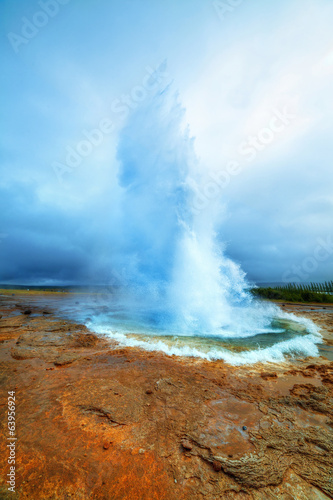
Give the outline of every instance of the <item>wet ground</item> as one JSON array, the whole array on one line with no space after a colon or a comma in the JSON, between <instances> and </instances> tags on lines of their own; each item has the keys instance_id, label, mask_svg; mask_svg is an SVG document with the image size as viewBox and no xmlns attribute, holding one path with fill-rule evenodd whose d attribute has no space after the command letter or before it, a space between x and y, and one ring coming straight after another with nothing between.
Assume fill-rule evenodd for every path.
<instances>
[{"instance_id":1,"label":"wet ground","mask_svg":"<svg viewBox=\"0 0 333 500\"><path fill-rule=\"evenodd\" d=\"M275 365L271 364L231 367L222 361L208 362L197 359L183 358L128 347L124 348L106 338L96 336L85 327L60 318L47 305L47 298L43 294L7 293L0 297L0 406L1 413L0 474L0 498L38 500L55 499L151 500L196 499L298 499L302 500L333 498L332 468L333 464L333 364L329 359L333 343L333 308L327 307L285 305L284 309L310 318L321 327L324 340L320 348L322 357ZM8 492L5 479L9 471L7 441L8 433L6 412L8 391L15 391L17 436L16 459L16 494Z\"/></svg>"}]
</instances>

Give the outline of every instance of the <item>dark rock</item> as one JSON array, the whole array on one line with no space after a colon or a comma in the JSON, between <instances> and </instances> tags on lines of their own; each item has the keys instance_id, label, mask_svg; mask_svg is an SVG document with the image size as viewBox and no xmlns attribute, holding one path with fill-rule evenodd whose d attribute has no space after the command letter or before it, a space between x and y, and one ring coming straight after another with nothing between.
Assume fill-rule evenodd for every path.
<instances>
[{"instance_id":1,"label":"dark rock","mask_svg":"<svg viewBox=\"0 0 333 500\"><path fill-rule=\"evenodd\" d=\"M61 354L63 355L58 356L54 362L54 365L57 366L62 366L70 364L77 360L79 357L79 355L75 354L67 353Z\"/></svg>"},{"instance_id":2,"label":"dark rock","mask_svg":"<svg viewBox=\"0 0 333 500\"><path fill-rule=\"evenodd\" d=\"M29 315L33 312L29 309L28 309L24 311L23 314L28 315Z\"/></svg>"},{"instance_id":3,"label":"dark rock","mask_svg":"<svg viewBox=\"0 0 333 500\"><path fill-rule=\"evenodd\" d=\"M261 378L266 379L266 380L272 378L277 378L277 373L273 372L261 372Z\"/></svg>"},{"instance_id":4,"label":"dark rock","mask_svg":"<svg viewBox=\"0 0 333 500\"><path fill-rule=\"evenodd\" d=\"M221 463L217 461L213 461L213 467L216 472L218 472L222 470L222 468Z\"/></svg>"},{"instance_id":5,"label":"dark rock","mask_svg":"<svg viewBox=\"0 0 333 500\"><path fill-rule=\"evenodd\" d=\"M188 440L183 440L182 443L183 448L186 450L192 450L193 446L192 445Z\"/></svg>"},{"instance_id":6,"label":"dark rock","mask_svg":"<svg viewBox=\"0 0 333 500\"><path fill-rule=\"evenodd\" d=\"M103 445L104 450L106 450L110 448L110 442L105 442Z\"/></svg>"},{"instance_id":7,"label":"dark rock","mask_svg":"<svg viewBox=\"0 0 333 500\"><path fill-rule=\"evenodd\" d=\"M244 426L243 425L242 430L246 431L248 429L246 428L248 427Z\"/></svg>"},{"instance_id":8,"label":"dark rock","mask_svg":"<svg viewBox=\"0 0 333 500\"><path fill-rule=\"evenodd\" d=\"M150 395L151 394L154 392L150 389L148 389L147 391L146 389L146 394Z\"/></svg>"}]
</instances>

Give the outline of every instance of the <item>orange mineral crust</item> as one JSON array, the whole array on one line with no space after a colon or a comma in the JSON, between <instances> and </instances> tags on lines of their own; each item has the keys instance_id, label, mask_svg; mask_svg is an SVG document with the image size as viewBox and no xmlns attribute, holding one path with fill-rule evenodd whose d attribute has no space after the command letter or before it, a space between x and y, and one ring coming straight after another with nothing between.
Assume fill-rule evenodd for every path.
<instances>
[{"instance_id":1,"label":"orange mineral crust","mask_svg":"<svg viewBox=\"0 0 333 500\"><path fill-rule=\"evenodd\" d=\"M333 498L332 470L333 466L333 363L324 357L310 358L297 362L233 367L221 361L211 362L188 358L170 357L161 353L120 346L106 338L97 336L81 325L74 324L45 311L40 304L41 297L17 293L2 295L0 310L0 373L1 387L0 498L38 500L57 499L135 500L212 499L320 499ZM16 391L16 493L8 492L7 409L8 391ZM332 344L333 311L302 311L320 326L327 346Z\"/></svg>"}]
</instances>

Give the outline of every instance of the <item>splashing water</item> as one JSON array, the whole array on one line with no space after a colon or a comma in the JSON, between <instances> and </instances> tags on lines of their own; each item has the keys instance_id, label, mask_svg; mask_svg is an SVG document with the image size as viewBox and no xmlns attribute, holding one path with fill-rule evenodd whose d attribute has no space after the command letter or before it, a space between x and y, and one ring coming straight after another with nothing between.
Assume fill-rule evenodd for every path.
<instances>
[{"instance_id":1,"label":"splashing water","mask_svg":"<svg viewBox=\"0 0 333 500\"><path fill-rule=\"evenodd\" d=\"M124 344L138 345L147 349L159 349L169 353L224 359L235 364L265 360L282 360L284 354L317 355L316 343L321 339L313 324L283 313L275 306L255 301L247 291L249 287L239 266L226 257L222 248L217 245L215 230L219 209L215 202L202 211L195 210L196 188L201 184L200 169L188 130L183 126L184 112L169 86L140 105L131 115L121 134L118 148L119 178L122 194L119 210L122 229L116 243L118 253L114 260L114 270L120 285L107 312L93 314L88 326L101 333L108 333ZM254 344L246 343L235 352L231 349L232 343L250 337L257 339ZM262 349L258 339L270 335Z\"/></svg>"}]
</instances>

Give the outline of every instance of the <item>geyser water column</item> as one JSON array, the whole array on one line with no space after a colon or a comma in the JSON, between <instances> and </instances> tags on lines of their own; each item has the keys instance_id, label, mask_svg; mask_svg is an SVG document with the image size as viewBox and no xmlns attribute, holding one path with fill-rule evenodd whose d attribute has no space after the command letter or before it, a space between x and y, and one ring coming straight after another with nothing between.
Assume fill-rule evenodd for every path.
<instances>
[{"instance_id":1,"label":"geyser water column","mask_svg":"<svg viewBox=\"0 0 333 500\"><path fill-rule=\"evenodd\" d=\"M198 213L193 209L195 192L194 186L200 182L200 170L188 129L184 124L184 111L169 86L143 102L130 116L127 124L121 133L118 150L118 159L120 163L119 182L123 192L120 211L122 232L118 243L121 251L117 265L117 276L122 276L122 295L125 309L139 320L163 330L176 333L218 334L229 331L235 321L234 307L249 305L251 300L245 290L244 274L238 266L224 256L216 244L212 212L208 209Z\"/></svg>"},{"instance_id":2,"label":"geyser water column","mask_svg":"<svg viewBox=\"0 0 333 500\"><path fill-rule=\"evenodd\" d=\"M222 359L235 365L268 361L283 361L286 356L306 356L319 354L316 344L322 340L316 328L310 321L287 314L274 305L255 300L248 291L244 274L237 265L225 256L223 248L217 242L215 230L220 214L218 203L209 203L202 212L197 210L196 197L198 186L202 185L204 170L195 156L193 142L184 123L184 111L169 86L143 102L132 112L124 129L120 132L118 148L120 200L112 219L114 228L113 233L112 272L120 285L98 305L96 297L93 304L85 308L87 326L98 333L109 335L123 345L139 346L149 350L161 350L168 354L187 355L210 359Z\"/></svg>"}]
</instances>

